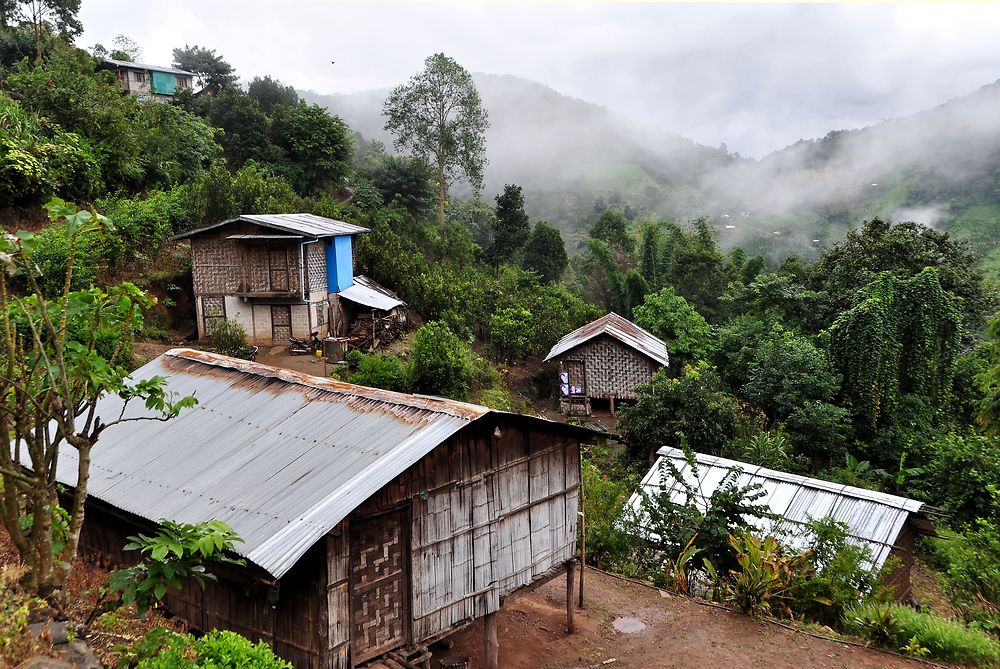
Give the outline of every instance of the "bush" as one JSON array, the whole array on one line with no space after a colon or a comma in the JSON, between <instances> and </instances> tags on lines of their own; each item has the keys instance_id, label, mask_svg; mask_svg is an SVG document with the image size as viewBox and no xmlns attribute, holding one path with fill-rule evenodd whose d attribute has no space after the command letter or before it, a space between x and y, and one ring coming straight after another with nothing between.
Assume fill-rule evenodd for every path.
<instances>
[{"instance_id":1,"label":"bush","mask_svg":"<svg viewBox=\"0 0 1000 669\"><path fill-rule=\"evenodd\" d=\"M472 386L474 370L471 349L468 344L457 337L444 323L432 321L420 328L414 335L414 346L412 352L414 388L419 392L448 397L460 400L467 399Z\"/></svg>"},{"instance_id":2,"label":"bush","mask_svg":"<svg viewBox=\"0 0 1000 669\"><path fill-rule=\"evenodd\" d=\"M608 445L589 445L582 450L582 483L584 491L583 499L586 537L586 562L603 569L635 577L647 575L640 561L640 542L621 521L622 509L639 479L637 475L623 467Z\"/></svg>"},{"instance_id":3,"label":"bush","mask_svg":"<svg viewBox=\"0 0 1000 669\"><path fill-rule=\"evenodd\" d=\"M719 455L730 441L741 435L744 426L738 400L722 391L718 375L706 366L695 369L686 369L680 378L670 378L664 370L656 371L649 384L637 386L638 399L634 404L623 406L620 412L619 427L630 456L636 461L645 461L661 446L680 448L685 443L697 444L699 452Z\"/></svg>"},{"instance_id":4,"label":"bush","mask_svg":"<svg viewBox=\"0 0 1000 669\"><path fill-rule=\"evenodd\" d=\"M790 612L794 601L793 585L804 578L809 569L809 553L803 552L787 555L783 548L773 536L762 538L745 531L738 535L729 537L729 542L735 552L738 567L730 571L726 589L726 597L745 613L758 618L767 616L774 612Z\"/></svg>"},{"instance_id":5,"label":"bush","mask_svg":"<svg viewBox=\"0 0 1000 669\"><path fill-rule=\"evenodd\" d=\"M946 591L967 622L974 622L992 630L994 634L1000 634L1000 528L995 521L980 519L965 531L944 539L929 539L926 543L932 550L936 565L943 571L943 584Z\"/></svg>"},{"instance_id":6,"label":"bush","mask_svg":"<svg viewBox=\"0 0 1000 669\"><path fill-rule=\"evenodd\" d=\"M866 546L851 543L846 532L847 526L830 518L811 520L807 528L811 538L809 549L809 559L812 570L807 577L799 580L793 589L794 602L792 607L795 612L809 620L835 627L839 624L846 609L873 598L878 598L884 590L881 586L881 575L870 568L872 557L870 549Z\"/></svg>"},{"instance_id":7,"label":"bush","mask_svg":"<svg viewBox=\"0 0 1000 669\"><path fill-rule=\"evenodd\" d=\"M400 392L408 392L412 386L410 366L398 358L382 354L365 354L358 351L351 351L346 358L351 372L347 377L347 381L354 384Z\"/></svg>"},{"instance_id":8,"label":"bush","mask_svg":"<svg viewBox=\"0 0 1000 669\"><path fill-rule=\"evenodd\" d=\"M525 358L531 351L533 329L532 314L526 309L508 307L499 309L490 317L490 330L489 347L495 358L504 360L509 364L515 359Z\"/></svg>"},{"instance_id":9,"label":"bush","mask_svg":"<svg viewBox=\"0 0 1000 669\"><path fill-rule=\"evenodd\" d=\"M133 666L137 669L194 669L200 667L210 667L214 669L292 669L292 665L274 655L265 642L260 641L255 644L240 635L230 631L214 630L199 639L189 634L181 634L162 628L155 628L125 652L119 662L119 668Z\"/></svg>"},{"instance_id":10,"label":"bush","mask_svg":"<svg viewBox=\"0 0 1000 669\"><path fill-rule=\"evenodd\" d=\"M23 568L7 566L0 568L0 666L15 666L35 651L38 644L27 628L31 608L39 603L18 589L17 581L23 574Z\"/></svg>"},{"instance_id":11,"label":"bush","mask_svg":"<svg viewBox=\"0 0 1000 669\"><path fill-rule=\"evenodd\" d=\"M934 440L929 447L931 456L926 468L927 496L935 503L945 506L958 523L972 522L978 517L1000 517L1000 449L988 438L973 433L961 434L951 432Z\"/></svg>"},{"instance_id":12,"label":"bush","mask_svg":"<svg viewBox=\"0 0 1000 669\"><path fill-rule=\"evenodd\" d=\"M220 319L210 330L209 335L214 351L222 355L233 357L243 357L248 347L248 336L243 326L235 321L227 319Z\"/></svg>"},{"instance_id":13,"label":"bush","mask_svg":"<svg viewBox=\"0 0 1000 669\"><path fill-rule=\"evenodd\" d=\"M867 604L845 610L844 623L846 631L859 635L898 651L907 651L912 654L920 648L927 648L930 658L947 662L976 665L992 665L1000 662L1000 644L979 630L971 629L957 622L941 619L927 613L921 613L905 606L881 604Z\"/></svg>"}]
</instances>

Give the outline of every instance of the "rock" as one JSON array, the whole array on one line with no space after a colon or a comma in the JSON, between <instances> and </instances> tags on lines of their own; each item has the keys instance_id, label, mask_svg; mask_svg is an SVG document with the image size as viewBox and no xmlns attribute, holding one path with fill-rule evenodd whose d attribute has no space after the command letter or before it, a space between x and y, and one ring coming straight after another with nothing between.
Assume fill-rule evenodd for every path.
<instances>
[{"instance_id":1,"label":"rock","mask_svg":"<svg viewBox=\"0 0 1000 669\"><path fill-rule=\"evenodd\" d=\"M63 660L45 656L34 656L19 665L19 669L74 669L72 665Z\"/></svg>"},{"instance_id":2,"label":"rock","mask_svg":"<svg viewBox=\"0 0 1000 669\"><path fill-rule=\"evenodd\" d=\"M37 623L29 624L28 629L33 637L37 639L47 633L53 645L64 644L69 641L69 635L70 627L68 621L47 621Z\"/></svg>"},{"instance_id":3,"label":"rock","mask_svg":"<svg viewBox=\"0 0 1000 669\"><path fill-rule=\"evenodd\" d=\"M75 669L104 669L103 665L95 654L83 640L77 639L63 646L59 646L54 650Z\"/></svg>"}]
</instances>

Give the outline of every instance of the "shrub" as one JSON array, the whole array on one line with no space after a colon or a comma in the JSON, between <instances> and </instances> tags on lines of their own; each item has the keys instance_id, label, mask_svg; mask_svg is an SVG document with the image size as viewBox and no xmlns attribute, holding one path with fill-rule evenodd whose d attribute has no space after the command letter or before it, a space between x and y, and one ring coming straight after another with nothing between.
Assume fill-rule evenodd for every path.
<instances>
[{"instance_id":1,"label":"shrub","mask_svg":"<svg viewBox=\"0 0 1000 669\"><path fill-rule=\"evenodd\" d=\"M132 666L136 669L194 669L200 667L210 667L214 669L293 669L291 664L277 657L264 641L260 641L255 644L244 637L231 631L214 630L199 639L189 634L181 634L162 628L155 628L123 653L119 663L119 669Z\"/></svg>"},{"instance_id":2,"label":"shrub","mask_svg":"<svg viewBox=\"0 0 1000 669\"><path fill-rule=\"evenodd\" d=\"M921 613L905 606L881 604L868 604L848 609L844 615L844 626L847 631L867 638L898 651L907 649L926 648L931 658L947 662L976 665L991 665L1000 662L1000 644L979 630L968 628L960 623L939 618L927 613Z\"/></svg>"},{"instance_id":3,"label":"shrub","mask_svg":"<svg viewBox=\"0 0 1000 669\"><path fill-rule=\"evenodd\" d=\"M989 438L971 433L961 434L952 432L938 438L931 443L929 449L931 456L926 468L927 494L934 502L945 506L959 523L971 522L978 517L1000 517L1000 450Z\"/></svg>"},{"instance_id":4,"label":"shrub","mask_svg":"<svg viewBox=\"0 0 1000 669\"><path fill-rule=\"evenodd\" d=\"M215 352L232 357L243 357L248 347L248 337L245 329L240 323L227 319L220 319L210 328L209 336Z\"/></svg>"},{"instance_id":5,"label":"shrub","mask_svg":"<svg viewBox=\"0 0 1000 669\"><path fill-rule=\"evenodd\" d=\"M244 561L228 558L224 552L234 550L235 542L243 542L224 521L215 520L194 524L178 523L161 519L159 532L153 538L140 534L128 537L129 543L123 548L127 551L139 551L141 558L134 566L114 571L109 578L108 594L118 595L125 606L135 603L140 615L163 597L168 588L180 589L189 577L204 588L206 580L217 580L213 574L206 572L205 565L211 562L242 565Z\"/></svg>"},{"instance_id":6,"label":"shrub","mask_svg":"<svg viewBox=\"0 0 1000 669\"><path fill-rule=\"evenodd\" d=\"M23 574L23 568L7 566L0 568L0 666L16 666L36 649L37 643L27 628L30 610L35 602L32 597L20 591L17 586L17 581Z\"/></svg>"},{"instance_id":7,"label":"shrub","mask_svg":"<svg viewBox=\"0 0 1000 669\"><path fill-rule=\"evenodd\" d=\"M490 330L489 347L495 358L504 360L509 364L515 359L525 358L531 351L534 326L531 312L525 309L508 307L499 309L490 317Z\"/></svg>"},{"instance_id":8,"label":"shrub","mask_svg":"<svg viewBox=\"0 0 1000 669\"><path fill-rule=\"evenodd\" d=\"M882 593L880 574L871 570L872 553L868 547L851 543L846 532L848 526L828 518L811 520L806 529L811 536L809 547L810 563L813 568L807 578L799 579L793 590L794 599L793 610L807 619L834 627L842 620L844 610L869 599L878 598Z\"/></svg>"},{"instance_id":9,"label":"shrub","mask_svg":"<svg viewBox=\"0 0 1000 669\"><path fill-rule=\"evenodd\" d=\"M462 400L467 399L473 382L473 369L471 348L454 334L444 323L432 321L423 326L415 333L412 353L414 385L417 391Z\"/></svg>"},{"instance_id":10,"label":"shrub","mask_svg":"<svg viewBox=\"0 0 1000 669\"><path fill-rule=\"evenodd\" d=\"M622 407L620 412L619 427L630 456L637 461L644 461L661 446L681 447L683 443L697 444L700 452L720 454L728 443L739 435L743 426L739 403L735 398L721 390L718 374L706 367L686 369L680 378L670 378L664 370L656 371L649 384L637 386L638 399L634 404Z\"/></svg>"},{"instance_id":11,"label":"shrub","mask_svg":"<svg viewBox=\"0 0 1000 669\"><path fill-rule=\"evenodd\" d=\"M587 562L600 568L632 576L644 576L645 572L641 565L640 543L635 534L629 532L628 523L621 518L623 506L629 498L638 478L634 473L624 468L608 445L589 445L582 450L582 483L584 491L583 500L586 537L586 554Z\"/></svg>"},{"instance_id":12,"label":"shrub","mask_svg":"<svg viewBox=\"0 0 1000 669\"><path fill-rule=\"evenodd\" d=\"M961 612L967 622L976 622L1000 634L1000 528L995 521L980 519L963 532L944 540L934 539L926 541L934 553L935 561L943 572L943 585L953 602Z\"/></svg>"},{"instance_id":13,"label":"shrub","mask_svg":"<svg viewBox=\"0 0 1000 669\"><path fill-rule=\"evenodd\" d=\"M736 536L730 535L729 542L735 552L738 568L730 570L726 591L726 598L747 614L758 618L766 616L777 610L783 613L790 612L794 602L793 588L797 582L807 577L810 556L807 551L787 555L775 537L767 535L764 539L745 531Z\"/></svg>"},{"instance_id":14,"label":"shrub","mask_svg":"<svg viewBox=\"0 0 1000 669\"><path fill-rule=\"evenodd\" d=\"M351 372L347 378L350 383L400 392L408 392L412 384L411 379L412 374L409 366L398 358L382 354L365 354L358 351L352 351L348 354L347 361Z\"/></svg>"}]
</instances>

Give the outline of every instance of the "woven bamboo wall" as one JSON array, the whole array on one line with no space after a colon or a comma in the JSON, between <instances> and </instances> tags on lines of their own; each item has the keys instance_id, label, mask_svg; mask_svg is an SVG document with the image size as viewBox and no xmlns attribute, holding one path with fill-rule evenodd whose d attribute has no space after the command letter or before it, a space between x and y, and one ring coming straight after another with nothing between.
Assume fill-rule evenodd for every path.
<instances>
[{"instance_id":1,"label":"woven bamboo wall","mask_svg":"<svg viewBox=\"0 0 1000 669\"><path fill-rule=\"evenodd\" d=\"M617 399L637 399L636 386L648 383L655 372L663 366L610 336L604 335L591 340L559 356L559 360L565 361L582 359L586 367L586 383L585 394L591 398L613 397ZM572 384L583 384L583 379L570 379Z\"/></svg>"},{"instance_id":2,"label":"woven bamboo wall","mask_svg":"<svg viewBox=\"0 0 1000 669\"><path fill-rule=\"evenodd\" d=\"M406 509L409 514L408 526L400 536L410 534L406 547L409 554L406 576L410 595L400 604L412 610L400 641L419 643L467 620L498 610L502 598L573 557L576 551L579 472L579 443L556 429L525 428L500 423L500 436L495 436L493 424L476 424L449 439L363 504L350 518L351 525L391 509ZM348 603L337 597L330 598L330 625L351 615ZM374 551L385 559L393 553L393 547L384 545ZM398 609L382 601L381 614ZM333 565L344 558L333 553L328 558ZM361 549L351 545L352 562ZM331 627L329 639L337 638L338 632ZM355 656L360 649L355 638ZM337 569L331 568L331 582Z\"/></svg>"}]
</instances>

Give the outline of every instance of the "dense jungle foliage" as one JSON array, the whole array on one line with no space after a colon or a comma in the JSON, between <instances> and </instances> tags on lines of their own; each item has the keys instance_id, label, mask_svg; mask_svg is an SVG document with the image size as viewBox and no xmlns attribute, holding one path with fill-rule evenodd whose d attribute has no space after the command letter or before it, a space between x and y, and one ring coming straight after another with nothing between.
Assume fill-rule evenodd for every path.
<instances>
[{"instance_id":1,"label":"dense jungle foliage","mask_svg":"<svg viewBox=\"0 0 1000 669\"><path fill-rule=\"evenodd\" d=\"M0 206L6 231L33 227L39 287L46 295L131 282L179 287L190 271L184 246L167 241L172 234L242 213L310 212L369 227L357 241L357 270L397 292L426 323L412 337L412 350L401 356L353 353L341 375L352 382L478 401L501 409L530 410L551 406L554 385L544 370L537 373L532 396L505 384L510 367L530 367L564 334L610 310L632 319L667 342L672 361L619 414L623 447L592 449L584 462L588 557L596 565L692 591L697 573L712 581L717 596L755 615L787 615L861 633L912 654L967 661L941 644L973 633L977 662L997 661L1000 624L1000 325L997 288L975 268L978 259L964 243L920 224L870 219L807 263L793 255L776 263L738 248L723 254L707 221L659 220L639 202L594 206L583 251L569 258L558 228L527 217L522 186L510 183L492 198L447 201L441 226L436 169L417 157L393 154L271 77L255 77L244 86L221 56L201 47L177 48L173 59L197 72L205 88L164 103L144 103L121 93L112 72L57 31L7 23L0 33ZM809 548L796 553L752 532L746 519L754 514L755 490L726 485L707 511L649 500L663 521L657 542L636 539L620 511L657 449L664 444L919 499L948 513L939 526L945 538L928 540L924 548L962 619L946 630L879 603L884 597L840 528L815 518ZM89 206L115 223L113 229L82 232L35 215L53 194ZM109 334L103 348L117 352L165 327L151 310L130 335Z\"/></svg>"}]
</instances>

